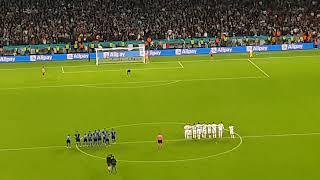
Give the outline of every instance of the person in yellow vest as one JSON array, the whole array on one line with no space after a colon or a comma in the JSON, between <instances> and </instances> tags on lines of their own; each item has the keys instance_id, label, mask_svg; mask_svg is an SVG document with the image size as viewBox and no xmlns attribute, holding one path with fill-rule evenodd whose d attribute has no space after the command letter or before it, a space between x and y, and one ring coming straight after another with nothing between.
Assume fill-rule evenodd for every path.
<instances>
[{"instance_id":1,"label":"person in yellow vest","mask_svg":"<svg viewBox=\"0 0 320 180\"><path fill-rule=\"evenodd\" d=\"M76 41L75 40L74 47L75 52L78 52L78 42Z\"/></svg>"},{"instance_id":2,"label":"person in yellow vest","mask_svg":"<svg viewBox=\"0 0 320 180\"><path fill-rule=\"evenodd\" d=\"M39 50L38 46L35 50L36 54L38 55L40 50Z\"/></svg>"},{"instance_id":3,"label":"person in yellow vest","mask_svg":"<svg viewBox=\"0 0 320 180\"><path fill-rule=\"evenodd\" d=\"M60 48L58 45L56 48L56 53L59 54Z\"/></svg>"},{"instance_id":4,"label":"person in yellow vest","mask_svg":"<svg viewBox=\"0 0 320 180\"><path fill-rule=\"evenodd\" d=\"M25 55L27 50L27 48L25 46L23 49L23 55Z\"/></svg>"},{"instance_id":5,"label":"person in yellow vest","mask_svg":"<svg viewBox=\"0 0 320 180\"><path fill-rule=\"evenodd\" d=\"M95 45L96 44L92 43L90 45L91 52L94 52Z\"/></svg>"},{"instance_id":6,"label":"person in yellow vest","mask_svg":"<svg viewBox=\"0 0 320 180\"><path fill-rule=\"evenodd\" d=\"M69 53L70 48L70 44L68 43L65 45L66 53Z\"/></svg>"},{"instance_id":7,"label":"person in yellow vest","mask_svg":"<svg viewBox=\"0 0 320 180\"><path fill-rule=\"evenodd\" d=\"M195 43L195 42L192 38L191 40L191 44L193 48Z\"/></svg>"},{"instance_id":8,"label":"person in yellow vest","mask_svg":"<svg viewBox=\"0 0 320 180\"><path fill-rule=\"evenodd\" d=\"M252 47L249 51L249 58L253 58L253 50Z\"/></svg>"},{"instance_id":9,"label":"person in yellow vest","mask_svg":"<svg viewBox=\"0 0 320 180\"><path fill-rule=\"evenodd\" d=\"M148 64L149 62L149 51L145 51L145 63Z\"/></svg>"},{"instance_id":10,"label":"person in yellow vest","mask_svg":"<svg viewBox=\"0 0 320 180\"><path fill-rule=\"evenodd\" d=\"M50 44L47 48L47 53L50 54L51 54L51 48Z\"/></svg>"}]
</instances>

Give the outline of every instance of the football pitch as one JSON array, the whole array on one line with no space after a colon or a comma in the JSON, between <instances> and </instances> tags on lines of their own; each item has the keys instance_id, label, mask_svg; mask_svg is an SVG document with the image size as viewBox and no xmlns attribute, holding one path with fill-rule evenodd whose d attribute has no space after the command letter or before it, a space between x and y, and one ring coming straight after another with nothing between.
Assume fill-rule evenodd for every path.
<instances>
[{"instance_id":1,"label":"football pitch","mask_svg":"<svg viewBox=\"0 0 320 180\"><path fill-rule=\"evenodd\" d=\"M257 179L261 180L282 179L298 180L303 179L319 179L318 166L320 159L320 111L320 50L258 53L249 61L246 54L217 54L212 62L208 55L202 56L152 57L150 64L132 63L104 64L97 66L92 62L83 61L0 64L1 125L0 130L0 176L2 180L59 180L70 179L83 180L120 179L126 180L217 179ZM65 147L65 140L68 133L73 137L76 130L81 133L111 127L117 131L117 143L107 147L75 147L74 138L71 150ZM224 122L226 128L231 124L235 126L236 138L231 140L226 130L222 139L185 140L183 127L186 123L211 122ZM113 153L118 160L117 173L111 175L106 172L105 155ZM156 136L159 132L163 134L165 139L163 149L157 150ZM46 68L46 79L41 78L41 68L44 64ZM127 68L133 72L129 78L126 73Z\"/></svg>"}]
</instances>

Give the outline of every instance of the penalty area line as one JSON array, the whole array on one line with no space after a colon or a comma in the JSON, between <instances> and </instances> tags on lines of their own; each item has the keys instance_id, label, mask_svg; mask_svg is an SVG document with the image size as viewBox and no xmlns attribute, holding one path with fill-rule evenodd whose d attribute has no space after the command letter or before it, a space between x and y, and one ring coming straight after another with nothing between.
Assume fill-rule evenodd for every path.
<instances>
[{"instance_id":1,"label":"penalty area line","mask_svg":"<svg viewBox=\"0 0 320 180\"><path fill-rule=\"evenodd\" d=\"M110 72L118 72L125 71L125 69L107 69L105 70L97 70L91 71L93 70L83 71L77 71L65 72L66 74L70 74L87 73L93 73ZM164 70L177 69L181 69L182 67L180 66L178 67L174 67L158 68L134 68L130 70L134 70L141 71L150 70Z\"/></svg>"},{"instance_id":2,"label":"penalty area line","mask_svg":"<svg viewBox=\"0 0 320 180\"><path fill-rule=\"evenodd\" d=\"M184 69L184 67L181 62L180 60L179 63L182 69L183 67Z\"/></svg>"},{"instance_id":3,"label":"penalty area line","mask_svg":"<svg viewBox=\"0 0 320 180\"><path fill-rule=\"evenodd\" d=\"M269 78L271 77L257 65L249 59L247 60L261 72L266 76Z\"/></svg>"}]
</instances>

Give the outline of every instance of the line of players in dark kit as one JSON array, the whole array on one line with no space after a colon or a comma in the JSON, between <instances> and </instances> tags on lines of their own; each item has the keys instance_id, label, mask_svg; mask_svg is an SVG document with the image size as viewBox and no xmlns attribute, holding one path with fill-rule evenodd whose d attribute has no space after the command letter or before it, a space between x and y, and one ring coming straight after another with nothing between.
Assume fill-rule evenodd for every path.
<instances>
[{"instance_id":1,"label":"line of players in dark kit","mask_svg":"<svg viewBox=\"0 0 320 180\"><path fill-rule=\"evenodd\" d=\"M83 146L99 146L102 144L109 145L110 143L110 136L111 138L111 143L115 143L116 141L116 131L112 128L110 132L105 129L101 130L96 130L92 132L90 131L87 133L83 133L85 134L81 137L80 133L77 131L75 134L75 140L76 146L80 147ZM67 135L66 144L67 142L67 148L71 148L71 136L69 135Z\"/></svg>"}]
</instances>

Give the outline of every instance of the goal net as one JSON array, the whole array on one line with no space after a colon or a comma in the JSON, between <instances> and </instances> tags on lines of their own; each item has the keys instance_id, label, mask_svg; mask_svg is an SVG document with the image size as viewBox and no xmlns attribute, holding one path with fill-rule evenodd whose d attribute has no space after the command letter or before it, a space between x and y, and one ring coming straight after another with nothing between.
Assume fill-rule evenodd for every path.
<instances>
[{"instance_id":1,"label":"goal net","mask_svg":"<svg viewBox=\"0 0 320 180\"><path fill-rule=\"evenodd\" d=\"M96 65L102 64L105 63L112 63L131 62L139 62L146 63L145 54L146 56L145 47L143 46L138 46L140 47L114 48L99 48L95 49L96 51Z\"/></svg>"}]
</instances>

